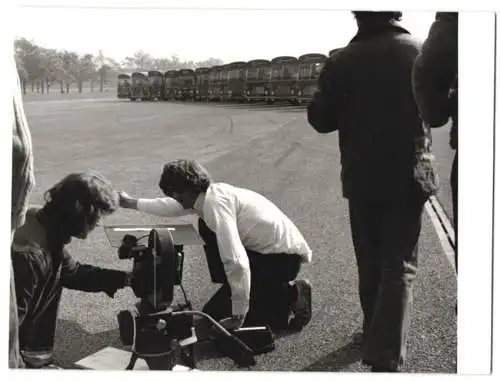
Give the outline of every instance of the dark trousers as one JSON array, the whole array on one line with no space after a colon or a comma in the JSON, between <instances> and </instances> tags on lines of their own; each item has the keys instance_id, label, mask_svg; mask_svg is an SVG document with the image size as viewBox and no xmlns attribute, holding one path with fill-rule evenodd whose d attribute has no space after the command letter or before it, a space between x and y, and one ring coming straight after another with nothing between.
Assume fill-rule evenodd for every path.
<instances>
[{"instance_id":1,"label":"dark trousers","mask_svg":"<svg viewBox=\"0 0 500 381\"><path fill-rule=\"evenodd\" d=\"M301 257L297 255L281 254L263 254L247 250L250 265L251 277L250 305L244 326L268 325L275 330L287 328L291 307L297 296L295 287L291 286L289 282L295 279L300 271L301 263ZM221 287L204 306L203 311L217 320L232 316L231 289L226 279L215 235L200 218L199 223L199 232L205 243L204 248L212 280L217 283L222 283Z\"/></svg>"},{"instance_id":2,"label":"dark trousers","mask_svg":"<svg viewBox=\"0 0 500 381\"><path fill-rule=\"evenodd\" d=\"M452 165L450 178L450 182L452 194L453 214L453 222L455 238L455 269L458 274L458 151L456 151Z\"/></svg>"},{"instance_id":3,"label":"dark trousers","mask_svg":"<svg viewBox=\"0 0 500 381\"><path fill-rule=\"evenodd\" d=\"M358 267L360 301L364 316L363 329L364 336L362 352L364 362L370 364L397 370L405 360L407 337L412 306L412 287L417 271L417 245L421 229L421 218L424 202L412 201L394 204L349 200L351 230Z\"/></svg>"}]
</instances>

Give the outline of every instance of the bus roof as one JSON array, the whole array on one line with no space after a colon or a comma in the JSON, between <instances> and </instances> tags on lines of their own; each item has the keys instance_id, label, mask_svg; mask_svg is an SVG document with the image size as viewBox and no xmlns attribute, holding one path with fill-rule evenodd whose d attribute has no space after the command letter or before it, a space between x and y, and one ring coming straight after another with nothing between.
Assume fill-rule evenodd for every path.
<instances>
[{"instance_id":1,"label":"bus roof","mask_svg":"<svg viewBox=\"0 0 500 381\"><path fill-rule=\"evenodd\" d=\"M259 67L271 65L269 60L261 59L256 59L248 62L247 62L245 66L248 67L252 67L256 68Z\"/></svg>"},{"instance_id":2,"label":"bus roof","mask_svg":"<svg viewBox=\"0 0 500 381\"><path fill-rule=\"evenodd\" d=\"M120 73L122 74L118 74L118 78L130 78L130 75L125 73Z\"/></svg>"},{"instance_id":3,"label":"bus roof","mask_svg":"<svg viewBox=\"0 0 500 381\"><path fill-rule=\"evenodd\" d=\"M288 63L293 63L298 61L299 60L295 57L291 56L278 56L280 57L276 57L271 60L271 65L277 64Z\"/></svg>"},{"instance_id":4,"label":"bus roof","mask_svg":"<svg viewBox=\"0 0 500 381\"><path fill-rule=\"evenodd\" d=\"M197 73L205 73L209 72L211 68L207 67L198 67L200 68L196 68L195 71Z\"/></svg>"},{"instance_id":5,"label":"bus roof","mask_svg":"<svg viewBox=\"0 0 500 381\"><path fill-rule=\"evenodd\" d=\"M194 70L190 69L183 69L179 70L179 72L181 75L192 74L194 73Z\"/></svg>"},{"instance_id":6,"label":"bus roof","mask_svg":"<svg viewBox=\"0 0 500 381\"><path fill-rule=\"evenodd\" d=\"M233 62L228 65L232 68L241 68L245 66L246 66L247 63L242 61L235 61L237 62Z\"/></svg>"},{"instance_id":7,"label":"bus roof","mask_svg":"<svg viewBox=\"0 0 500 381\"><path fill-rule=\"evenodd\" d=\"M328 55L330 56L341 49L342 48L335 48L337 49L333 49L329 51Z\"/></svg>"},{"instance_id":8,"label":"bus roof","mask_svg":"<svg viewBox=\"0 0 500 381\"><path fill-rule=\"evenodd\" d=\"M148 76L163 76L163 73L161 71L155 70L151 70L149 71L148 72Z\"/></svg>"},{"instance_id":9,"label":"bus roof","mask_svg":"<svg viewBox=\"0 0 500 381\"><path fill-rule=\"evenodd\" d=\"M297 59L301 62L306 62L313 61L324 60L328 57L324 54L318 53L310 53L302 55Z\"/></svg>"},{"instance_id":10,"label":"bus roof","mask_svg":"<svg viewBox=\"0 0 500 381\"><path fill-rule=\"evenodd\" d=\"M130 75L133 77L147 77L147 72L134 72Z\"/></svg>"},{"instance_id":11,"label":"bus roof","mask_svg":"<svg viewBox=\"0 0 500 381\"><path fill-rule=\"evenodd\" d=\"M164 77L174 77L179 75L179 71L177 70L169 70L167 71L166 71L164 75L166 76Z\"/></svg>"}]
</instances>

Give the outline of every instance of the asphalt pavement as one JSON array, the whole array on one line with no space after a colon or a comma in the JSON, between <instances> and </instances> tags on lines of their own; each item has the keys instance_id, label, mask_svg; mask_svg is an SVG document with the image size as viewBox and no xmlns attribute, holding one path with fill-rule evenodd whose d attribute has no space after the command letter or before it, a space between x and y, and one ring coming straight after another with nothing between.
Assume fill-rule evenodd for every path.
<instances>
[{"instance_id":1,"label":"asphalt pavement","mask_svg":"<svg viewBox=\"0 0 500 381\"><path fill-rule=\"evenodd\" d=\"M300 276L309 279L313 286L313 320L302 332L278 338L274 352L259 356L254 370L359 372L369 370L360 364L359 349L352 341L352 335L360 330L362 319L357 290L357 273L350 232L346 200L342 198L337 134L319 135L308 125L304 108L286 106L203 104L160 102L128 102L109 98L66 101L52 100L26 102L25 107L33 136L37 185L32 198L32 203L41 204L44 191L69 172L99 170L119 188L135 196L148 197L162 196L157 186L162 164L174 158L194 158L205 164L215 179L258 191L276 203L300 228L313 250L313 262L303 268ZM444 254L436 233L428 217L424 215L420 246L419 271L414 290L414 304L405 372L455 373L456 369L456 279L454 271ZM121 348L116 317L119 310L129 308L136 301L131 290L120 290L113 300L104 295L65 290L60 308L56 342L58 362L67 366L107 346ZM187 247L184 271L184 286L195 307L200 308L217 288L210 280L203 252L200 247ZM102 229L98 229L85 241L74 240L69 247L72 255L80 261L113 268L130 269L130 261L120 261L108 242ZM448 130L433 130L435 151L442 185L439 197L447 213L451 213L449 190L449 171L453 154L447 144ZM199 368L203 370L228 370L234 367L229 359L219 357L201 345L197 350ZM120 210L107 219L105 223L156 223L165 220L131 211ZM196 223L192 217L169 220Z\"/></svg>"}]
</instances>

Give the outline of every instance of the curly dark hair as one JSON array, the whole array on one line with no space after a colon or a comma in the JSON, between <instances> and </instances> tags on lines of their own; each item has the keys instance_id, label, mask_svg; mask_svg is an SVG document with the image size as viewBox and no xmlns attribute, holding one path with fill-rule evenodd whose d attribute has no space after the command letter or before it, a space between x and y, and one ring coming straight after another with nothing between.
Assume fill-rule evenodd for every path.
<instances>
[{"instance_id":1,"label":"curly dark hair","mask_svg":"<svg viewBox=\"0 0 500 381\"><path fill-rule=\"evenodd\" d=\"M159 186L165 195L169 196L173 193L181 193L187 190L197 193L204 193L212 182L209 172L200 164L194 160L179 159L167 163L164 165L159 184Z\"/></svg>"},{"instance_id":2,"label":"curly dark hair","mask_svg":"<svg viewBox=\"0 0 500 381\"><path fill-rule=\"evenodd\" d=\"M362 23L382 22L401 21L402 17L402 12L398 11L354 11L352 12L357 20Z\"/></svg>"},{"instance_id":3,"label":"curly dark hair","mask_svg":"<svg viewBox=\"0 0 500 381\"><path fill-rule=\"evenodd\" d=\"M47 191L44 193L45 204L43 209L65 226L69 234L76 234L80 233L87 228L87 225L93 225L102 217L113 213L119 206L119 198L117 193L109 181L103 176L94 172L89 173L73 173L68 175Z\"/></svg>"}]
</instances>

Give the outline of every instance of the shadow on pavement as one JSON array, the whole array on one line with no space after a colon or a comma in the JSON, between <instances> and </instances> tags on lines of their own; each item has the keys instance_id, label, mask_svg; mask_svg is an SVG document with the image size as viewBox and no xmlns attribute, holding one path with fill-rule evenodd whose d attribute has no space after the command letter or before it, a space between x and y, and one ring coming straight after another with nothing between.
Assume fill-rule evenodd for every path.
<instances>
[{"instance_id":1,"label":"shadow on pavement","mask_svg":"<svg viewBox=\"0 0 500 381\"><path fill-rule=\"evenodd\" d=\"M360 360L361 360L360 344L353 342L351 342L346 345L336 350L321 358L315 362L302 369L302 371L323 371L321 372L330 371L339 371Z\"/></svg>"}]
</instances>

